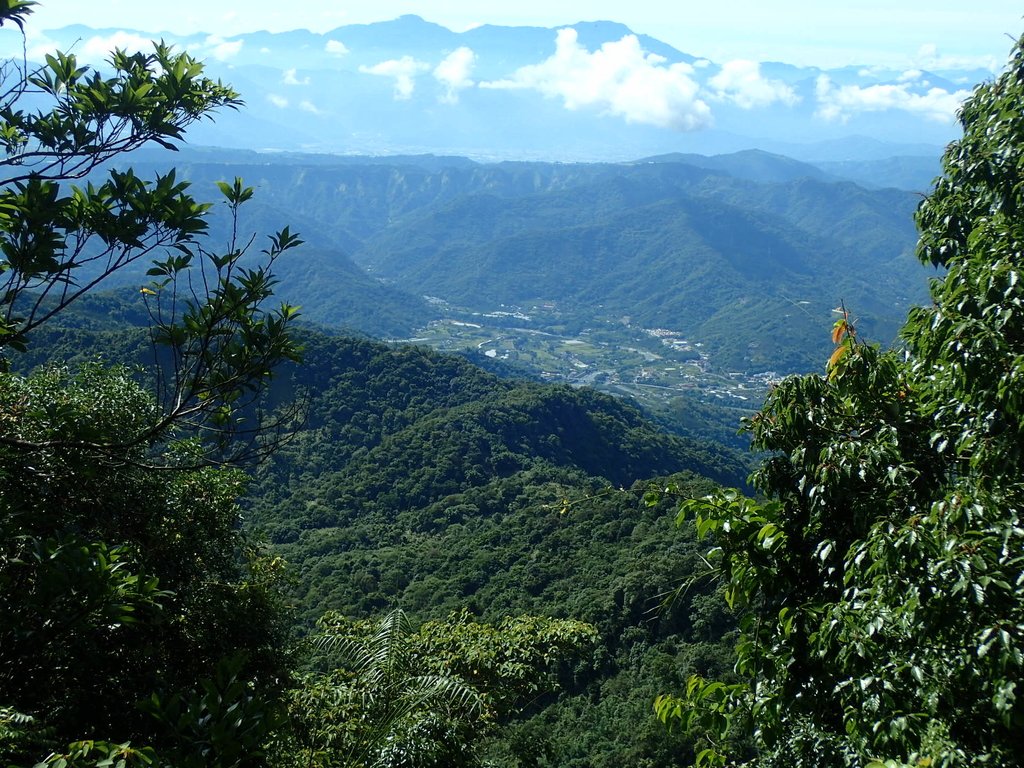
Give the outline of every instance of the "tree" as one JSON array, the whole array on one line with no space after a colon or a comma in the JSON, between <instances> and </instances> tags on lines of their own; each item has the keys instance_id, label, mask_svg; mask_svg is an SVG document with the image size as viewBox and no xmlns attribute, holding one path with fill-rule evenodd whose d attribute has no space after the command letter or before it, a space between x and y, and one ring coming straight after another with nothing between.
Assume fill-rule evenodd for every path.
<instances>
[{"instance_id":1,"label":"tree","mask_svg":"<svg viewBox=\"0 0 1024 768\"><path fill-rule=\"evenodd\" d=\"M736 667L747 682L729 685L693 677L683 695L659 697L655 707L662 719L703 727L709 741L697 764L726 764L731 735L750 728L759 742L758 764L769 766L915 765L920 766L1019 765L1024 745L1024 535L1019 516L1024 498L1024 288L1020 276L1024 239L1024 112L1024 38L1001 77L978 87L959 113L964 135L944 153L943 175L918 209L919 258L946 270L932 285L932 305L913 310L902 332L906 350L883 352L860 341L844 308L833 332L836 349L825 374L789 378L771 392L763 409L748 423L755 447L769 455L752 479L763 500L750 500L735 491L680 505L680 515L716 544L708 555L732 605L745 613Z\"/></svg>"},{"instance_id":2,"label":"tree","mask_svg":"<svg viewBox=\"0 0 1024 768\"><path fill-rule=\"evenodd\" d=\"M501 715L507 714L522 695L554 686L544 674L596 642L596 629L581 622L525 616L503 620L497 627L476 622L464 611L441 621L427 622L415 631L402 610L393 610L377 622L349 621L335 614L327 614L320 623L322 633L316 642L328 671L309 673L292 695L292 711L298 745L287 750L297 764L425 768L429 766L481 766L480 742Z\"/></svg>"},{"instance_id":3,"label":"tree","mask_svg":"<svg viewBox=\"0 0 1024 768\"><path fill-rule=\"evenodd\" d=\"M223 254L205 245L207 204L197 202L171 170L145 182L130 171L103 170L105 162L151 142L172 149L190 123L241 103L234 90L204 77L201 63L160 43L150 54L114 52L104 75L59 52L35 69L24 60L4 63L0 101L0 640L0 763L94 764L259 765L262 745L276 720L276 691L284 685L287 629L277 588L282 564L240 533L237 501L246 477L225 465L252 451L236 447L245 432L260 440L272 426L259 420L261 399L275 365L300 353L288 330L296 310L286 305L268 311L274 261L301 241L286 229L271 237L261 259L249 252L253 243L233 233ZM92 364L72 372L56 363L27 376L10 372L10 358L32 342L33 334L114 273L152 261L139 296L149 310L157 371L142 384L128 369ZM35 3L7 0L0 5L0 24L23 26ZM219 186L233 217L253 193L237 179Z\"/></svg>"},{"instance_id":4,"label":"tree","mask_svg":"<svg viewBox=\"0 0 1024 768\"><path fill-rule=\"evenodd\" d=\"M62 368L46 369L27 378L0 375L0 413L5 417L4 433L26 443L57 444L52 450L0 450L0 701L59 734L55 746L92 734L150 744L167 741L154 721L136 705L154 694L180 696L214 673L222 661L245 655L245 671L271 690L281 674L287 630L275 590L281 566L239 533L237 499L245 483L242 472L215 468L154 470L141 465L149 446L139 446L101 461L89 449L74 449L83 434L115 444L157 411L151 397L121 369L91 365L74 375ZM185 443L166 450L161 457L164 467L191 466L193 447Z\"/></svg>"},{"instance_id":5,"label":"tree","mask_svg":"<svg viewBox=\"0 0 1024 768\"><path fill-rule=\"evenodd\" d=\"M254 241L241 241L234 226L225 254L211 252L203 244L210 204L197 202L172 169L146 182L130 171L109 170L101 184L94 177L103 162L153 142L171 150L189 125L221 108L237 108L241 103L237 92L204 76L200 62L161 43L149 54L114 51L108 76L80 64L72 54L47 55L45 66L32 70L26 61L4 63L2 82L11 84L0 98L0 355L25 348L31 333L116 272L152 259L147 275L155 279L141 290L153 317L153 341L161 347L157 393L164 412L133 438L141 443L164 434L172 426L186 424L223 444L278 361L298 358L298 346L285 330L296 309L285 305L268 312L262 306L273 294L272 266L279 256L302 242L286 228L272 236L261 263L246 255ZM219 184L235 222L239 208L253 193L237 179ZM12 0L0 9L0 23L22 26L34 3ZM84 179L81 186L66 183Z\"/></svg>"}]
</instances>

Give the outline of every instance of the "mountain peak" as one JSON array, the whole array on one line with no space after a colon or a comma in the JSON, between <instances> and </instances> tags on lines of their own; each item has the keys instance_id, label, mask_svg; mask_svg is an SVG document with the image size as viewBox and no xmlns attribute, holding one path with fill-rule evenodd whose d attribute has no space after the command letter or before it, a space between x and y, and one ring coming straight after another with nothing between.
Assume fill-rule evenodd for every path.
<instances>
[{"instance_id":1,"label":"mountain peak","mask_svg":"<svg viewBox=\"0 0 1024 768\"><path fill-rule=\"evenodd\" d=\"M416 14L403 14L389 21L373 22L366 26L371 28L384 29L388 28L398 30L407 33L417 33L426 30L433 32L440 31L449 34L453 34L451 30L440 24L427 20Z\"/></svg>"},{"instance_id":2,"label":"mountain peak","mask_svg":"<svg viewBox=\"0 0 1024 768\"><path fill-rule=\"evenodd\" d=\"M627 26L621 23L608 20L596 20L592 21L581 21L569 26L579 31L587 30L595 33L612 37L633 34L633 31Z\"/></svg>"},{"instance_id":3,"label":"mountain peak","mask_svg":"<svg viewBox=\"0 0 1024 768\"><path fill-rule=\"evenodd\" d=\"M576 31L578 42L590 50L595 50L606 43L619 40L626 36L634 34L628 26L620 23L604 20L595 21L581 21L569 26Z\"/></svg>"}]
</instances>

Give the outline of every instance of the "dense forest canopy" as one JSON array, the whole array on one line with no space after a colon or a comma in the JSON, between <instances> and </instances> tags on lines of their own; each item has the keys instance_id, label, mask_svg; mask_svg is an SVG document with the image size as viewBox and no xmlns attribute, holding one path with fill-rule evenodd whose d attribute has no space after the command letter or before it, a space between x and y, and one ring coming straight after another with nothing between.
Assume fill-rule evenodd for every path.
<instances>
[{"instance_id":1,"label":"dense forest canopy","mask_svg":"<svg viewBox=\"0 0 1024 768\"><path fill-rule=\"evenodd\" d=\"M7 60L0 106L0 250L0 404L0 759L10 764L149 764L159 750L163 761L179 765L230 764L232 754L260 755L287 670L287 627L278 590L281 564L239 530L237 500L245 479L226 465L261 445L237 438L264 434L250 419L277 362L299 358L289 327L295 311L286 305L269 310L272 262L301 241L285 229L269 238L261 260L240 265L253 242L232 238L221 252L204 242L206 204L197 202L171 170L146 181L129 171L110 171L101 183L77 182L107 160L149 143L170 146L193 122L240 103L235 91L204 76L200 63L157 43L150 54L116 52L103 76L64 54L49 55L43 67ZM145 296L151 341L161 353L147 390L125 367L89 364L73 372L56 363L26 377L9 371L10 362L32 344L36 331L56 321L105 277L140 260L151 262ZM0 7L0 24L22 27L35 3L14 1ZM238 182L220 188L233 213L252 193ZM225 707L246 715L226 719Z\"/></svg>"}]
</instances>

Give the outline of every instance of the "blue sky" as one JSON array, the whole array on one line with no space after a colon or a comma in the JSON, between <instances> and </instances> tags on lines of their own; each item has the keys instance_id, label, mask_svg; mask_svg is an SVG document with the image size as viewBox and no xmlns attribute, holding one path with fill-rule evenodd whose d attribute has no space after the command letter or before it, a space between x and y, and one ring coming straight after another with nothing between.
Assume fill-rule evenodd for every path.
<instances>
[{"instance_id":1,"label":"blue sky","mask_svg":"<svg viewBox=\"0 0 1024 768\"><path fill-rule=\"evenodd\" d=\"M553 27L583 20L607 19L624 23L636 32L652 35L688 53L720 61L738 58L830 67L861 64L937 69L983 66L994 70L1002 66L1014 38L1024 30L1023 10L1018 0L850 0L840 3L823 0L726 0L715 2L632 0L519 0L496 3L485 0L305 0L284 4L279 0L174 0L165 3L146 0L42 0L32 27L37 30L81 23L94 27L132 28L147 32L205 32L225 36L260 29L276 31L299 28L322 32L347 24L385 20L410 12L458 31L480 23Z\"/></svg>"}]
</instances>

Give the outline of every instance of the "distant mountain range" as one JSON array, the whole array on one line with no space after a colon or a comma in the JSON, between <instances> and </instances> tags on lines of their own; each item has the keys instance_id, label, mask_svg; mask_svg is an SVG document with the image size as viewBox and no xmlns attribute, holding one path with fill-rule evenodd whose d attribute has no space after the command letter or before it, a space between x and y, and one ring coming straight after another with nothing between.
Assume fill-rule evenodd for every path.
<instances>
[{"instance_id":1,"label":"distant mountain range","mask_svg":"<svg viewBox=\"0 0 1024 768\"><path fill-rule=\"evenodd\" d=\"M869 189L838 176L838 172L865 175L879 163L852 163L830 170L755 150L722 156L662 155L625 163L477 163L463 158L434 156L375 158L185 150L174 157L178 172L204 194L218 180L241 176L258 191L240 224L242 231L267 232L289 224L308 241L300 253L279 263L277 295L301 306L307 319L379 336L407 338L440 314L424 295L470 310L489 312L505 306L552 306L580 327L627 321L645 328L671 328L707 345L713 365L735 371L799 371L816 369L828 355L832 309L843 299L859 318L864 337L889 343L911 305L926 300L927 273L912 255L916 236L912 214L933 173L922 167L912 190ZM168 152L132 158L136 171L145 176L169 163ZM223 220L213 219L212 242L227 239ZM143 276L126 274L120 278L132 286Z\"/></svg>"},{"instance_id":2,"label":"distant mountain range","mask_svg":"<svg viewBox=\"0 0 1024 768\"><path fill-rule=\"evenodd\" d=\"M92 28L78 25L47 31L48 45L73 50L82 58L99 64L111 47L146 48L150 39L163 38L205 59L211 72L240 90L248 106L190 130L189 142L223 147L360 154L445 153L482 159L619 160L676 152L711 154L757 148L810 161L878 160L898 155L937 157L940 147L956 136L952 114L974 84L993 75L986 70L897 71L868 66L826 70L774 62L708 61L612 22L586 22L559 29L483 26L459 33L412 15L387 22L344 26L322 35L303 30L281 33L257 32L224 39L201 33L182 37L163 32ZM32 39L28 56L40 59L47 46ZM13 32L1 31L0 43L13 51Z\"/></svg>"}]
</instances>

